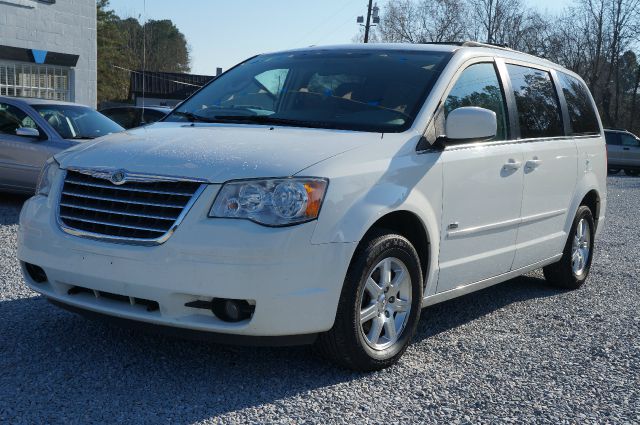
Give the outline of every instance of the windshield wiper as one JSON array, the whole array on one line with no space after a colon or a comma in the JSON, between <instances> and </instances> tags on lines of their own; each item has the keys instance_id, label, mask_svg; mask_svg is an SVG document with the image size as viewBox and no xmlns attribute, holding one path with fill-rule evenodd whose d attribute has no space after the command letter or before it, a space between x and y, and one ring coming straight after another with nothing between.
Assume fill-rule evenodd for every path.
<instances>
[{"instance_id":1,"label":"windshield wiper","mask_svg":"<svg viewBox=\"0 0 640 425\"><path fill-rule=\"evenodd\" d=\"M329 127L331 124L317 121L298 120L283 118L273 117L269 115L217 115L212 118L212 121L217 122L244 123L269 124L288 126L317 128L315 127Z\"/></svg>"},{"instance_id":2,"label":"windshield wiper","mask_svg":"<svg viewBox=\"0 0 640 425\"><path fill-rule=\"evenodd\" d=\"M213 118L210 118L190 112L177 111L173 111L174 114L180 115L185 117L191 122L203 122L212 123L217 121Z\"/></svg>"}]
</instances>

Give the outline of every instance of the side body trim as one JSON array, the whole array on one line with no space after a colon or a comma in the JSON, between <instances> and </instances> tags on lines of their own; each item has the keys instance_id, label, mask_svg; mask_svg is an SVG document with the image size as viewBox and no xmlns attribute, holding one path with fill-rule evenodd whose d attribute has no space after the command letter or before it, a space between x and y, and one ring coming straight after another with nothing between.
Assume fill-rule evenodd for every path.
<instances>
[{"instance_id":1,"label":"side body trim","mask_svg":"<svg viewBox=\"0 0 640 425\"><path fill-rule=\"evenodd\" d=\"M423 300L422 307L426 307L432 305L465 295L473 292L481 290L494 285L522 275L530 271L540 268L557 261L562 257L562 253L561 253L547 259L522 268L510 271L506 273L470 284L462 286L426 297Z\"/></svg>"}]
</instances>

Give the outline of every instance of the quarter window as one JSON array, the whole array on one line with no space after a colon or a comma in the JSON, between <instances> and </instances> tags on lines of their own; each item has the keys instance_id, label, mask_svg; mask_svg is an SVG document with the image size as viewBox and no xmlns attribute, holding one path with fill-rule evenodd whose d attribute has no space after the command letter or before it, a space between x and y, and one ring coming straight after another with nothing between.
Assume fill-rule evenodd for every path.
<instances>
[{"instance_id":1,"label":"quarter window","mask_svg":"<svg viewBox=\"0 0 640 425\"><path fill-rule=\"evenodd\" d=\"M289 69L275 69L266 71L254 77L266 90L273 95L278 95L281 91L284 86L285 81L288 74Z\"/></svg>"},{"instance_id":2,"label":"quarter window","mask_svg":"<svg viewBox=\"0 0 640 425\"><path fill-rule=\"evenodd\" d=\"M554 85L548 72L522 66L508 64L507 68L513 88L518 113L521 138L541 138L563 136L564 134L559 103Z\"/></svg>"},{"instance_id":3,"label":"quarter window","mask_svg":"<svg viewBox=\"0 0 640 425\"><path fill-rule=\"evenodd\" d=\"M560 82L567 105L568 109L570 122L573 135L580 135L599 134L600 132L597 118L597 114L593 106L587 87L577 79L568 75L562 73L558 73Z\"/></svg>"},{"instance_id":4,"label":"quarter window","mask_svg":"<svg viewBox=\"0 0 640 425\"><path fill-rule=\"evenodd\" d=\"M464 70L455 84L444 103L445 117L452 111L461 107L474 106L488 109L496 113L497 123L497 133L494 140L507 140L507 123L505 102L503 92L496 73L494 65L490 63L479 63L470 66Z\"/></svg>"}]
</instances>

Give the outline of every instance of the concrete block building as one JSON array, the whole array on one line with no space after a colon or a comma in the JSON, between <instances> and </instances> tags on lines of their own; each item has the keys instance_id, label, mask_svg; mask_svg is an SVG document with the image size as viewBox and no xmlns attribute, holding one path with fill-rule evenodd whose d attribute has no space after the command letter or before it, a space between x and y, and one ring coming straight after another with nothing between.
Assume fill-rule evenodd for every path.
<instances>
[{"instance_id":1,"label":"concrete block building","mask_svg":"<svg viewBox=\"0 0 640 425\"><path fill-rule=\"evenodd\" d=\"M0 0L0 95L9 96L34 97L70 101L95 107L97 94L97 65L96 0Z\"/></svg>"}]
</instances>

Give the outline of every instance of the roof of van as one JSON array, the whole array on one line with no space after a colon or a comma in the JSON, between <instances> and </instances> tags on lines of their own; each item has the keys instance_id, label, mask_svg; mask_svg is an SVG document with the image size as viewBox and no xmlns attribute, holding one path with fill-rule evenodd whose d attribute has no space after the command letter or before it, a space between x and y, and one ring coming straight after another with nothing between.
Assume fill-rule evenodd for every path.
<instances>
[{"instance_id":1,"label":"roof of van","mask_svg":"<svg viewBox=\"0 0 640 425\"><path fill-rule=\"evenodd\" d=\"M415 44L411 43L360 43L320 46L312 46L284 51L279 53L290 52L297 52L313 50L398 50L448 52L455 52L464 49L464 50L483 51L488 54L511 59L524 61L538 65L562 70L570 74L575 75L573 72L561 66L546 59L542 58L526 53L511 49L505 46L482 43L474 41L467 41L463 42L444 42Z\"/></svg>"}]
</instances>

